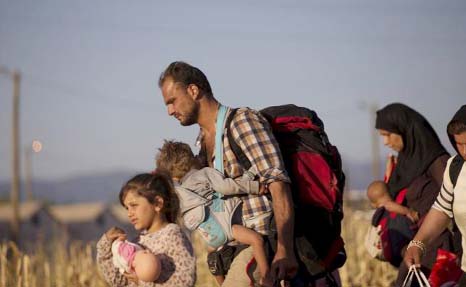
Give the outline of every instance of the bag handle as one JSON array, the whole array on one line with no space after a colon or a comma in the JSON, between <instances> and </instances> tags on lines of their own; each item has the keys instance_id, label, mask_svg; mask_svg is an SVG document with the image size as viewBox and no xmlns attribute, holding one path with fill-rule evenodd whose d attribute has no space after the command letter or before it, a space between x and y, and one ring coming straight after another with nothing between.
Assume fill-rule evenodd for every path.
<instances>
[{"instance_id":1,"label":"bag handle","mask_svg":"<svg viewBox=\"0 0 466 287\"><path fill-rule=\"evenodd\" d=\"M429 282L423 272L414 265L410 265L408 273L402 285L402 287L407 287L411 286L414 275L420 287L431 287L430 283Z\"/></svg>"}]
</instances>

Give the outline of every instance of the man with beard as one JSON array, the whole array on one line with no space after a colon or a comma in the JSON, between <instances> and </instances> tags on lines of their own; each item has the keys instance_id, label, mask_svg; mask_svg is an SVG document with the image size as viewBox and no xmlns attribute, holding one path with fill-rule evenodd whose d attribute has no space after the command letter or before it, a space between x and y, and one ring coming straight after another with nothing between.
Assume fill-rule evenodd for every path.
<instances>
[{"instance_id":1,"label":"man with beard","mask_svg":"<svg viewBox=\"0 0 466 287\"><path fill-rule=\"evenodd\" d=\"M225 121L232 109L220 104L214 97L209 83L204 73L197 68L183 62L172 62L160 76L159 85L169 115L174 117L184 126L198 124L200 128L200 134L201 152L204 156L204 164L217 169L229 177L234 179L242 176L246 172L254 171L253 175L263 184L267 186L267 192L271 194L272 201L263 196L250 195L248 200L243 202L242 212L244 216L253 216L257 212L272 206L274 214L277 233L277 242L276 251L271 266L271 277L276 282L291 278L297 272L297 264L293 249L293 218L294 214L288 176L286 172L278 144L273 136L268 121L256 111L246 108L238 109L231 122L229 128L224 126ZM247 268L253 259L251 246L241 251L234 259L222 286L249 286L251 279L247 273ZM228 137L223 135L227 128L253 165L249 171L244 170L232 151L228 142ZM270 225L265 222L256 227L256 230L270 229ZM253 274L256 282L258 275L257 269ZM223 155L223 158L215 158L215 154Z\"/></svg>"}]
</instances>

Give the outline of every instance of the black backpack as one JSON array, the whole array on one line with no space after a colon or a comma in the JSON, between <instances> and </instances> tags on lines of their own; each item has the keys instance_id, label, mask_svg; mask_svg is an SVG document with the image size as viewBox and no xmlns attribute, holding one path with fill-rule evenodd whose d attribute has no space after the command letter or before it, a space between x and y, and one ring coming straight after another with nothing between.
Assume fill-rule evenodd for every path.
<instances>
[{"instance_id":1,"label":"black backpack","mask_svg":"<svg viewBox=\"0 0 466 287\"><path fill-rule=\"evenodd\" d=\"M343 192L345 181L340 155L336 147L331 145L325 132L323 123L314 111L293 105L284 105L265 108L260 112L269 122L282 154L286 169L291 180L291 188L295 212L294 236L295 250L299 265L299 274L306 282L327 276L330 281L330 272L342 266L346 260L346 254L343 240L341 236L341 221L343 217ZM233 109L226 120L227 134L230 146L237 159L245 170L250 169L251 163L233 137L229 129L232 120L237 110ZM267 238L273 249L276 244L276 238Z\"/></svg>"}]
</instances>

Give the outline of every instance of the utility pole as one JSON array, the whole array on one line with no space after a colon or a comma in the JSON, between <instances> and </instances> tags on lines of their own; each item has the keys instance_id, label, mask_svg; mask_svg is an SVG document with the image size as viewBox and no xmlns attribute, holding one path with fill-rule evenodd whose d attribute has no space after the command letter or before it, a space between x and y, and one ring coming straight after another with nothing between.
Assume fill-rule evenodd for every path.
<instances>
[{"instance_id":1,"label":"utility pole","mask_svg":"<svg viewBox=\"0 0 466 287\"><path fill-rule=\"evenodd\" d=\"M20 80L20 75L18 71L13 71L12 75L13 79L13 112L12 135L12 148L13 154L12 161L13 181L12 179L11 201L13 209L12 232L12 238L13 242L18 243L19 241L20 219L19 210L20 168L20 151L19 144L20 146L19 129L19 114Z\"/></svg>"},{"instance_id":2,"label":"utility pole","mask_svg":"<svg viewBox=\"0 0 466 287\"><path fill-rule=\"evenodd\" d=\"M25 187L24 191L25 189L26 199L29 203L33 200L32 175L32 152L31 147L27 146L24 151L24 157L25 155L24 161L25 183L24 181Z\"/></svg>"},{"instance_id":3,"label":"utility pole","mask_svg":"<svg viewBox=\"0 0 466 287\"><path fill-rule=\"evenodd\" d=\"M376 117L376 113L378 109L378 105L374 103L367 103L365 100L359 103L359 108L369 112L369 125L370 129L371 151L371 166L373 178L375 180L381 179L380 162L380 154L379 135L375 127Z\"/></svg>"},{"instance_id":4,"label":"utility pole","mask_svg":"<svg viewBox=\"0 0 466 287\"><path fill-rule=\"evenodd\" d=\"M370 104L368 108L369 109L370 117L370 122L372 126L371 138L372 164L373 177L375 181L376 180L380 179L381 174L380 171L380 155L379 136L376 129L375 130L376 114L378 108L376 104Z\"/></svg>"},{"instance_id":5,"label":"utility pole","mask_svg":"<svg viewBox=\"0 0 466 287\"><path fill-rule=\"evenodd\" d=\"M17 70L11 72L7 69L0 67L0 72L9 75L13 81L13 100L12 123L12 178L10 198L12 209L11 232L11 240L17 244L19 241L20 219L19 212L19 205L20 171L20 154L19 141L20 143L19 134L19 108L20 86L20 74Z\"/></svg>"},{"instance_id":6,"label":"utility pole","mask_svg":"<svg viewBox=\"0 0 466 287\"><path fill-rule=\"evenodd\" d=\"M34 200L33 185L33 155L40 152L42 149L42 143L38 140L33 140L31 146L28 145L25 150L25 159L24 163L25 167L25 184L26 198L29 202Z\"/></svg>"}]
</instances>

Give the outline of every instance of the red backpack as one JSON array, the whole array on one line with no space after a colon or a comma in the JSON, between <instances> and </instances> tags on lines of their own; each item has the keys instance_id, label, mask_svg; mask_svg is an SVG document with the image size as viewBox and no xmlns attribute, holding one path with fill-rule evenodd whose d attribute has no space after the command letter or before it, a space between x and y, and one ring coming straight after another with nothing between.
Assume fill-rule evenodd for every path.
<instances>
[{"instance_id":1,"label":"red backpack","mask_svg":"<svg viewBox=\"0 0 466 287\"><path fill-rule=\"evenodd\" d=\"M300 265L300 272L303 276L313 280L326 276L332 271L342 266L346 260L343 240L340 235L341 231L341 221L343 217L343 190L345 182L345 176L342 170L341 157L336 147L331 145L325 132L323 123L314 111L290 104L286 105L269 107L259 111L270 123L274 135L280 147L286 169L291 180L291 187L295 212L295 249ZM238 160L246 171L251 167L251 163L233 137L229 131L231 122L236 112L235 108L230 114L226 122L228 140L233 151Z\"/></svg>"}]
</instances>

